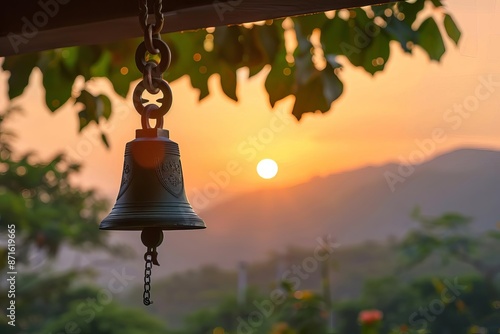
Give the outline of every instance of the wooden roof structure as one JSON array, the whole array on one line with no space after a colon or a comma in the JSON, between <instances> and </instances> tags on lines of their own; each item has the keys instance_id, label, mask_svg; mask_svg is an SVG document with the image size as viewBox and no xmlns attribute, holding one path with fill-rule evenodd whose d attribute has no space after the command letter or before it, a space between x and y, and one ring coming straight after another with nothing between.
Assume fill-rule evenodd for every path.
<instances>
[{"instance_id":1,"label":"wooden roof structure","mask_svg":"<svg viewBox=\"0 0 500 334\"><path fill-rule=\"evenodd\" d=\"M0 13L0 56L5 56L70 46L108 43L141 36L142 32L138 20L138 0L19 0L5 2ZM163 1L163 7L165 22L163 33L244 23L346 8L360 7L380 3L394 1L391 0L222 0L184 0L180 1Z\"/></svg>"}]
</instances>

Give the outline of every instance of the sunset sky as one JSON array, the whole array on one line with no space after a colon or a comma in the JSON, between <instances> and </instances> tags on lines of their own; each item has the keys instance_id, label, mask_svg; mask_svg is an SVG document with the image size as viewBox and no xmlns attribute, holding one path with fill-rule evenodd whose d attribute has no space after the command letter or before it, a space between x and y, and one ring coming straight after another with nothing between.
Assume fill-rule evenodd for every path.
<instances>
[{"instance_id":1,"label":"sunset sky","mask_svg":"<svg viewBox=\"0 0 500 334\"><path fill-rule=\"evenodd\" d=\"M171 139L179 143L187 193L195 207L204 207L235 194L267 187L282 187L306 181L311 178L363 166L407 159L420 149L418 142L429 140L437 127L443 129L444 139L426 154L426 158L460 147L500 148L500 3L495 0L456 0L445 2L464 33L459 49L447 42L447 52L440 63L430 62L424 52L417 48L412 56L403 53L394 42L386 70L372 77L361 69L349 66L346 60L339 59L346 66L340 75L345 85L344 93L327 114L307 114L299 123L290 115L294 98L287 98L271 110L264 87L264 74L247 80L245 70L240 71L239 100L237 104L222 95L217 76L211 77L211 95L201 103L197 102L198 92L190 87L189 80L185 77L173 83L174 104L165 120L165 128L170 129ZM133 139L140 124L140 117L132 107L131 99L114 101L114 115L107 131L112 147L108 151L100 142L98 131L92 127L79 134L75 107L67 105L52 115L43 105L43 93L40 73L34 73L29 87L18 101L25 110L24 114L13 117L8 126L17 130L18 136L15 147L23 151L35 151L44 159L64 150L73 158L84 163L83 173L77 182L85 187L95 187L111 198L116 197L121 176L125 143ZM276 178L267 181L256 174L256 163L265 158L274 159L280 167ZM6 105L6 81L9 74L1 73L0 78L2 108ZM214 181L229 169L233 174L229 180L221 179L217 188ZM465 110L461 115L456 111L461 105ZM484 81L494 82L485 86Z\"/></svg>"}]
</instances>

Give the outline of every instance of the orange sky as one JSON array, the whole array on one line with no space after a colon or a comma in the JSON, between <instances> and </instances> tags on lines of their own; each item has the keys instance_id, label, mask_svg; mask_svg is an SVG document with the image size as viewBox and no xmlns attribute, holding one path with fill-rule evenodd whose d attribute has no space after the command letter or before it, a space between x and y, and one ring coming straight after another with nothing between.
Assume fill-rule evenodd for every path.
<instances>
[{"instance_id":1,"label":"orange sky","mask_svg":"<svg viewBox=\"0 0 500 334\"><path fill-rule=\"evenodd\" d=\"M281 187L305 181L313 177L367 165L396 161L402 156L407 158L420 149L416 142L430 139L435 128L443 128L445 139L425 156L430 157L444 151L463 146L500 149L500 85L479 88L483 77L500 83L500 5L494 0L457 0L447 2L464 35L460 49L447 44L448 50L441 63L429 62L425 54L417 48L412 56L403 54L396 44L392 45L392 54L385 71L372 77L358 68L347 66L340 75L346 87L344 94L329 113L306 115L299 124L290 114L293 98L288 98L271 111L263 85L265 76L261 75L245 81L246 71L240 71L239 103L233 102L223 96L216 77L212 77L210 85L212 94L202 103L197 102L198 92L191 88L188 80L184 78L173 83L174 104L165 121L165 128L170 130L171 138L180 145L187 192L195 207L203 208L236 193L267 187ZM134 130L140 126L139 116L131 106L131 101L114 101L115 109L108 132L112 148L107 150L100 144L98 132L92 127L79 134L75 109L67 105L53 115L43 105L40 73L35 73L24 96L17 101L26 109L24 114L12 118L9 125L18 129L17 149L37 151L41 157L48 157L60 151L66 151L74 158L84 162L83 174L76 181L88 187L96 187L112 198L116 196L121 175L124 145L135 136ZM269 180L260 179L254 170L257 164L262 158L271 158L277 161L280 169L276 178ZM472 105L470 115L453 113L454 105L473 103L477 88L482 94L490 87L489 95L476 106ZM214 180L229 168L234 175L221 179L218 186ZM4 95L7 73L0 73L0 84Z\"/></svg>"}]
</instances>

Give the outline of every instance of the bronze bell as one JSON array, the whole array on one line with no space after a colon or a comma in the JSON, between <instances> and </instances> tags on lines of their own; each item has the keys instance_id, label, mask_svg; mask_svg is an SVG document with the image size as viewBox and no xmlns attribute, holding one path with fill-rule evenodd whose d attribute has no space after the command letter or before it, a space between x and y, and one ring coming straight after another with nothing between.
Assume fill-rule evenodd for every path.
<instances>
[{"instance_id":1,"label":"bronze bell","mask_svg":"<svg viewBox=\"0 0 500 334\"><path fill-rule=\"evenodd\" d=\"M134 107L141 116L142 129L136 131L136 139L126 144L122 181L116 202L111 212L101 223L99 228L103 230L142 230L141 239L147 249L144 255L145 265L143 301L145 305L151 305L151 275L153 265L159 265L157 249L163 241L163 230L206 229L204 221L196 214L188 201L185 193L182 169L178 144L170 140L168 130L163 130L163 118L172 105L172 93L169 84L162 78L170 63L171 52L159 33L163 24L163 17L160 0L155 0L153 7L155 14L155 23L148 23L148 1L141 1L139 15L145 38L136 51L136 65L143 74L143 80L134 88L133 99ZM151 100L144 98L143 94L146 90L152 95ZM156 119L156 125L152 128L149 122ZM153 54L157 57L148 57Z\"/></svg>"},{"instance_id":2,"label":"bronze bell","mask_svg":"<svg viewBox=\"0 0 500 334\"><path fill-rule=\"evenodd\" d=\"M142 230L146 228L152 228L164 230L177 230L200 229L206 228L204 221L196 214L188 201L185 193L179 148L178 144L170 140L168 130L153 128L136 130L136 139L126 144L123 172L121 184L116 203L110 213L100 224L100 230Z\"/></svg>"}]
</instances>

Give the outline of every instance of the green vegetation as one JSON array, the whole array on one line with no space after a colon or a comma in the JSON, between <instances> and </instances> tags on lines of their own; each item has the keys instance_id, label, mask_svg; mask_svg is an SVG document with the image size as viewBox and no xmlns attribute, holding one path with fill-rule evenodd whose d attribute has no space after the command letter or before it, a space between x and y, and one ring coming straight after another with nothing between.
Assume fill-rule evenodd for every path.
<instances>
[{"instance_id":1,"label":"green vegetation","mask_svg":"<svg viewBox=\"0 0 500 334\"><path fill-rule=\"evenodd\" d=\"M225 95L237 102L237 70L247 68L250 77L260 73L266 76L265 85L271 106L290 95L296 97L292 112L299 121L304 113L329 111L333 102L342 95L344 86L341 73L342 65L348 62L372 75L383 70L390 59L391 43L397 44L403 52L411 54L415 48L421 48L428 56L430 60L439 61L445 52L447 40L457 45L462 34L440 0L415 0L340 11L331 16L319 14L269 21L262 25L219 27L209 30L171 34L164 36L172 50L172 64L165 78L172 82L186 75L190 78L191 85L200 91L199 100L203 99L209 95L208 79L215 74L219 75L220 84ZM78 118L80 122L80 131L90 123L101 124L111 117L112 109L109 96L89 90L89 86L97 78L106 78L111 82L117 94L123 97L127 96L131 82L143 76L136 69L134 56L139 40L128 40L108 45L73 47L5 58L2 68L12 73L9 79L9 96L12 100L23 93L33 69L38 67L43 75L43 85L46 91L45 101L49 110L54 111L66 103L77 103L82 105ZM76 78L83 79L84 85L74 85ZM293 43L285 40L285 33L289 34ZM103 142L108 145L104 131ZM72 93L72 88L79 90L76 94Z\"/></svg>"}]
</instances>

